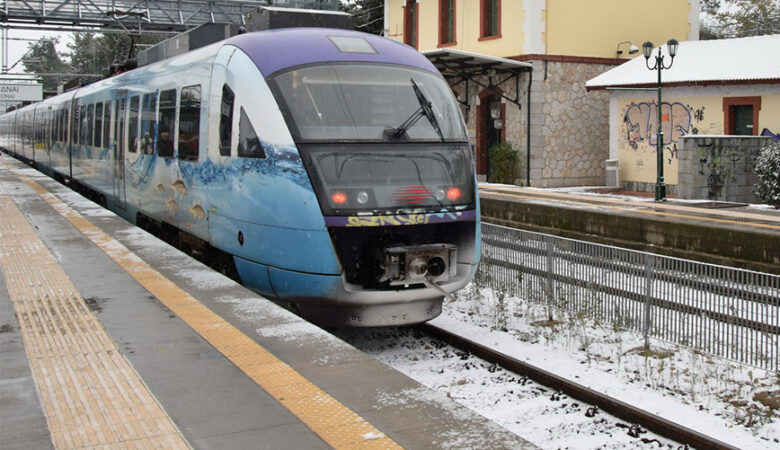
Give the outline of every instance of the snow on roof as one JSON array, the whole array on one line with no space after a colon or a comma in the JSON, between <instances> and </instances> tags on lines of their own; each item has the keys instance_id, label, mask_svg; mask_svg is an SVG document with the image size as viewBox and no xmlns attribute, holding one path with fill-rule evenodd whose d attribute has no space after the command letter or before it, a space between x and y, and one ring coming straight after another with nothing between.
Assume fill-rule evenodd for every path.
<instances>
[{"instance_id":1,"label":"snow on roof","mask_svg":"<svg viewBox=\"0 0 780 450\"><path fill-rule=\"evenodd\" d=\"M681 42L671 68L662 70L662 84L727 83L744 83L761 80L775 83L780 82L780 34L773 35L730 39ZM648 70L644 57L641 55L590 80L586 84L587 90L602 89L609 87L653 86L657 84L657 70ZM667 46L663 45L664 64L669 65ZM657 55L657 47L652 54Z\"/></svg>"}]
</instances>

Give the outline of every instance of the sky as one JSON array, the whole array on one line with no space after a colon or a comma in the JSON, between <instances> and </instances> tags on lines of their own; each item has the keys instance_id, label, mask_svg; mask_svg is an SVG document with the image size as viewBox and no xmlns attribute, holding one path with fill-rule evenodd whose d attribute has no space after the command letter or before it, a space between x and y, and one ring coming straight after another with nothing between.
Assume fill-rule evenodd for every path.
<instances>
[{"instance_id":1,"label":"sky","mask_svg":"<svg viewBox=\"0 0 780 450\"><path fill-rule=\"evenodd\" d=\"M60 41L57 47L59 52L63 53L68 51L67 43L70 41L71 32L43 31L24 29L8 28L8 66L11 66L24 56L27 51L30 41L14 40L19 38L37 40L43 37L60 37ZM14 69L9 71L9 73L24 73L23 63L19 62Z\"/></svg>"}]
</instances>

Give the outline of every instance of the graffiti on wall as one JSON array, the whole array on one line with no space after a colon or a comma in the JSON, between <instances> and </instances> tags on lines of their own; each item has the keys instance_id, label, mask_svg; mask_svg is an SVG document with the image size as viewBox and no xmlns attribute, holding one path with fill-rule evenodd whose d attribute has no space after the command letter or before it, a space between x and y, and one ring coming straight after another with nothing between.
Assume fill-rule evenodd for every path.
<instances>
[{"instance_id":1,"label":"graffiti on wall","mask_svg":"<svg viewBox=\"0 0 780 450\"><path fill-rule=\"evenodd\" d=\"M775 142L780 142L780 132L776 133L776 134L771 132L768 128L764 128L762 131L761 136L768 137L772 138Z\"/></svg>"},{"instance_id":2,"label":"graffiti on wall","mask_svg":"<svg viewBox=\"0 0 780 450\"><path fill-rule=\"evenodd\" d=\"M698 160L699 174L707 177L708 198L714 198L719 197L724 186L728 183L732 184L737 183L741 174L754 174L756 160L761 152L761 148L753 148L749 149L733 147L707 146L699 143Z\"/></svg>"},{"instance_id":3,"label":"graffiti on wall","mask_svg":"<svg viewBox=\"0 0 780 450\"><path fill-rule=\"evenodd\" d=\"M623 120L626 127L627 140L632 149L637 150L642 142L653 149L657 144L657 125L658 119L656 102L632 103L627 107ZM661 115L662 119L663 145L676 144L682 135L695 134L697 130L691 128L694 115L698 121L703 120L704 108L699 109L694 111L691 107L678 102L670 103L662 101ZM666 149L676 158L676 145Z\"/></svg>"}]
</instances>

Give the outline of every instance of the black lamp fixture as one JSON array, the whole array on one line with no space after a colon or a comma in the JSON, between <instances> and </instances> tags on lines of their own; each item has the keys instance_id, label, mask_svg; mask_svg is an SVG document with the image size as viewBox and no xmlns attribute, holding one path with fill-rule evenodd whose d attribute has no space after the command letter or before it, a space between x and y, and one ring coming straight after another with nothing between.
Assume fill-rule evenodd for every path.
<instances>
[{"instance_id":1,"label":"black lamp fixture","mask_svg":"<svg viewBox=\"0 0 780 450\"><path fill-rule=\"evenodd\" d=\"M639 48L632 44L631 41L623 41L619 43L618 43L616 52L618 56L623 54L623 50L620 49L620 46L624 44L629 44L629 46L628 53L631 55L635 54L639 52Z\"/></svg>"},{"instance_id":2,"label":"black lamp fixture","mask_svg":"<svg viewBox=\"0 0 780 450\"><path fill-rule=\"evenodd\" d=\"M648 41L643 44L643 54L646 60L646 65L649 70L657 70L658 74L657 87L658 94L657 111L657 181L655 189L655 201L664 201L666 197L666 187L664 182L663 157L663 140L662 117L662 81L661 74L662 70L671 68L678 49L679 43L676 39L671 39L667 42L668 52L670 58L668 67L664 65L664 58L659 45L657 54L653 67L650 66L649 60L655 47L653 43Z\"/></svg>"}]
</instances>

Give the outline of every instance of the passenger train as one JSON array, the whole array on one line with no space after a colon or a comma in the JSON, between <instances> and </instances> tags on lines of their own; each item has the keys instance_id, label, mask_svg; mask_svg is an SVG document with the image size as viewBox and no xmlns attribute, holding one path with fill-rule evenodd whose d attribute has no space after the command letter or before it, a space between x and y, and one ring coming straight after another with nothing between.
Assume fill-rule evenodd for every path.
<instances>
[{"instance_id":1,"label":"passenger train","mask_svg":"<svg viewBox=\"0 0 780 450\"><path fill-rule=\"evenodd\" d=\"M194 250L217 251L243 284L264 296L296 305L305 316L327 324L365 326L401 325L426 321L440 314L443 297L467 284L475 273L480 253L479 209L472 154L459 105L438 70L416 50L392 40L353 31L318 28L290 28L243 34L90 84L0 116L0 147L49 175L83 189L130 222L158 229Z\"/></svg>"}]
</instances>

